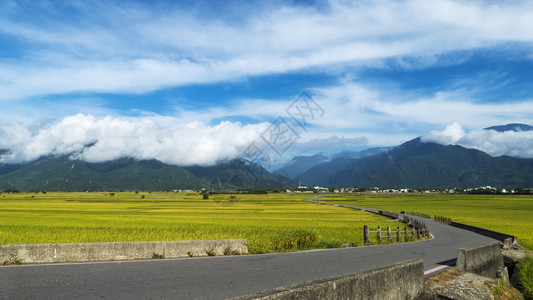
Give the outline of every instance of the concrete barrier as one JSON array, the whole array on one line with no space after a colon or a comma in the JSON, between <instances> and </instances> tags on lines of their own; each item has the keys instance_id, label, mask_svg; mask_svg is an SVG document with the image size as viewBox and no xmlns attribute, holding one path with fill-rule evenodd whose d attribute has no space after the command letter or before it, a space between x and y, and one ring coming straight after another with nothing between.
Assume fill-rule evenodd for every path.
<instances>
[{"instance_id":1,"label":"concrete barrier","mask_svg":"<svg viewBox=\"0 0 533 300\"><path fill-rule=\"evenodd\" d=\"M275 300L282 299L416 299L423 293L424 285L424 269L423 260L412 260L360 273L347 275L328 279L299 284L235 298L240 300L251 299Z\"/></svg>"},{"instance_id":2,"label":"concrete barrier","mask_svg":"<svg viewBox=\"0 0 533 300\"><path fill-rule=\"evenodd\" d=\"M223 240L208 240L174 241L134 242L85 243L40 244L28 244L0 245L0 263L11 263L15 262L28 263L76 262L143 259L152 258L154 254L162 255L166 258L173 258L193 256L207 256L209 252L216 255L224 255L224 250L236 251L243 253L248 253L247 242L245 239L227 239Z\"/></svg>"},{"instance_id":3,"label":"concrete barrier","mask_svg":"<svg viewBox=\"0 0 533 300\"><path fill-rule=\"evenodd\" d=\"M483 235L500 241L503 242L508 239L512 239L511 240L512 245L518 245L518 240L516 236L506 234L478 227L452 221L450 223L451 226L463 229Z\"/></svg>"},{"instance_id":4,"label":"concrete barrier","mask_svg":"<svg viewBox=\"0 0 533 300\"><path fill-rule=\"evenodd\" d=\"M492 278L498 278L504 268L503 257L501 253L501 249L499 241L488 245L471 248L465 248L459 249L456 266L459 270L476 274Z\"/></svg>"}]
</instances>

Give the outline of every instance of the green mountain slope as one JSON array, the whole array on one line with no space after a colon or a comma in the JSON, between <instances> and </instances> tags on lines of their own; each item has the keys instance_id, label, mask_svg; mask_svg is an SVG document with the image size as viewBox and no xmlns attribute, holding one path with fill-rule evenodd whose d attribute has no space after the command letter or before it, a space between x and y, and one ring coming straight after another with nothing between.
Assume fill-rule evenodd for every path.
<instances>
[{"instance_id":1,"label":"green mountain slope","mask_svg":"<svg viewBox=\"0 0 533 300\"><path fill-rule=\"evenodd\" d=\"M132 159L123 159L102 163L89 163L78 160L71 160L67 157L58 157L48 156L24 165L18 165L16 169L7 172L14 167L10 165L0 166L0 189L35 190L144 190L191 189L198 189L208 185L207 181L198 178L184 169L178 166L167 165L156 160L140 161Z\"/></svg>"},{"instance_id":2,"label":"green mountain slope","mask_svg":"<svg viewBox=\"0 0 533 300\"><path fill-rule=\"evenodd\" d=\"M101 163L90 163L79 160L72 160L66 157L47 156L26 164L11 165L7 164L0 165L0 191L9 189L30 191L51 190L71 191L96 190L160 190L213 188L215 182L221 182L229 186L241 189L270 188L291 187L295 183L284 177L272 174L258 165L242 160L235 160L208 167L195 166L185 168L173 165L168 165L156 160L138 160L127 158Z\"/></svg>"},{"instance_id":3,"label":"green mountain slope","mask_svg":"<svg viewBox=\"0 0 533 300\"><path fill-rule=\"evenodd\" d=\"M448 146L432 143L424 143L418 138L401 145L385 153L359 159L341 161L337 160L315 166L297 179L308 185L359 187L472 187L491 185L497 187L533 187L533 159L522 159L505 156L499 157L492 157L484 152L459 146Z\"/></svg>"}]
</instances>

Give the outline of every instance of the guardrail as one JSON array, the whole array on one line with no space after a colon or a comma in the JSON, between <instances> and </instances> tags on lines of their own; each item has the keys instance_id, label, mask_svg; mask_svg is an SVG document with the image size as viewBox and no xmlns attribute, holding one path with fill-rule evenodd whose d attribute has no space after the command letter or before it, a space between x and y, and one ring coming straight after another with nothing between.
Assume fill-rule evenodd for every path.
<instances>
[{"instance_id":1,"label":"guardrail","mask_svg":"<svg viewBox=\"0 0 533 300\"><path fill-rule=\"evenodd\" d=\"M370 244L370 233L376 233L376 240L378 244L381 244L383 238L387 238L388 242L392 243L394 238L397 242L401 242L403 237L404 242L408 242L411 240L419 239L429 236L429 231L419 228L412 227L410 230L408 227L404 227L403 235L399 226L393 232L389 226L388 226L386 231L382 231L380 226L377 227L377 230L371 231L367 225L364 225L364 244ZM381 234L384 233L384 235Z\"/></svg>"},{"instance_id":2,"label":"guardrail","mask_svg":"<svg viewBox=\"0 0 533 300\"><path fill-rule=\"evenodd\" d=\"M415 219L404 214L399 214L395 212L380 210L379 209L378 214L392 218L400 220L408 225L412 229L410 230L406 227L404 228L403 237L404 241L407 242L411 239L410 238L419 240L423 237L430 237L430 232L428 226L424 223ZM381 244L383 236L382 235L383 231L382 231L380 226L378 226L376 231L370 231L366 224L364 227L364 243L369 245L370 241L370 233L376 233L376 240L378 244ZM387 227L387 231L385 231L388 242L392 243L393 238L396 238L396 242L400 242L402 238L401 230L398 226L393 234L390 227Z\"/></svg>"},{"instance_id":3,"label":"guardrail","mask_svg":"<svg viewBox=\"0 0 533 300\"><path fill-rule=\"evenodd\" d=\"M466 230L480 234L497 240L503 243L505 247L511 248L512 247L522 249L522 248L518 243L518 239L516 236L498 232L478 227L457 222L453 221L451 218L435 215L434 216L434 220L454 227Z\"/></svg>"},{"instance_id":4,"label":"guardrail","mask_svg":"<svg viewBox=\"0 0 533 300\"><path fill-rule=\"evenodd\" d=\"M510 240L510 245L506 246L510 247L513 245L519 247L518 240L516 236L511 235L490 230L478 227L457 222L453 221L451 218L435 215L434 216L434 220L451 226L470 231L492 238L504 243Z\"/></svg>"},{"instance_id":5,"label":"guardrail","mask_svg":"<svg viewBox=\"0 0 533 300\"><path fill-rule=\"evenodd\" d=\"M453 222L451 218L444 217L442 216L434 215L434 220L445 224L451 225L452 221Z\"/></svg>"},{"instance_id":6,"label":"guardrail","mask_svg":"<svg viewBox=\"0 0 533 300\"><path fill-rule=\"evenodd\" d=\"M431 219L431 215L425 214L426 213L421 213L417 212L409 211L404 212L402 211L403 214L412 215L412 216L416 216L428 219Z\"/></svg>"},{"instance_id":7,"label":"guardrail","mask_svg":"<svg viewBox=\"0 0 533 300\"><path fill-rule=\"evenodd\" d=\"M173 258L194 256L225 255L227 251L237 251L240 253L248 253L247 240L243 239L223 239L221 240L164 241L138 242L115 242L93 243L67 243L45 244L22 244L0 245L0 264L13 262L22 263L44 263L67 262L106 261L121 260L148 259L153 258Z\"/></svg>"},{"instance_id":8,"label":"guardrail","mask_svg":"<svg viewBox=\"0 0 533 300\"><path fill-rule=\"evenodd\" d=\"M423 260L411 260L405 262L374 269L359 273L344 275L332 278L318 280L287 286L234 298L231 300L250 300L254 299L271 300L304 299L420 299L424 289L424 265Z\"/></svg>"}]
</instances>

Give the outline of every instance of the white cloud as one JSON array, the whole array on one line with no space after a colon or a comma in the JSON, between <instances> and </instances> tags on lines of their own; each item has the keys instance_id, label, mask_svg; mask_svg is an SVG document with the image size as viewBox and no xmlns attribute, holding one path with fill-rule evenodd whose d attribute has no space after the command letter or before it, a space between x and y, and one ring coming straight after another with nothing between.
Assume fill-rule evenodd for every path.
<instances>
[{"instance_id":1,"label":"white cloud","mask_svg":"<svg viewBox=\"0 0 533 300\"><path fill-rule=\"evenodd\" d=\"M442 131L435 130L421 137L424 142L432 142L441 144L445 145L456 144L460 139L466 135L466 134L462 127L459 123L455 122L445 127Z\"/></svg>"},{"instance_id":2,"label":"white cloud","mask_svg":"<svg viewBox=\"0 0 533 300\"><path fill-rule=\"evenodd\" d=\"M367 137L347 137L334 135L326 138L316 138L304 143L299 144L298 146L313 150L320 149L329 149L337 147L344 147L359 146L364 145L368 143Z\"/></svg>"},{"instance_id":3,"label":"white cloud","mask_svg":"<svg viewBox=\"0 0 533 300\"><path fill-rule=\"evenodd\" d=\"M233 18L210 14L204 15L201 9L183 10L170 6L158 10L149 5L115 5L104 2L79 3L69 8L38 2L36 10L47 10L34 22L25 14L28 9L8 9L0 15L0 32L25 43L12 58L0 59L0 101L54 94L81 92L141 93L172 86L233 80L244 77L318 68L329 69L340 65L369 64L376 66L376 61L393 58L401 62L403 57L410 57L422 64L434 63L431 58L439 54L502 45L508 42L519 42L530 51L533 38L533 5L528 2L508 2L496 4L445 0L427 1L414 0L408 1L345 2L332 0L321 10L312 7L262 4L255 10L250 10L237 22ZM64 23L54 16L63 14L61 9L70 9L69 13L75 21Z\"/></svg>"},{"instance_id":4,"label":"white cloud","mask_svg":"<svg viewBox=\"0 0 533 300\"><path fill-rule=\"evenodd\" d=\"M39 130L33 132L21 123L15 122L4 124L0 123L0 149L9 149L10 153L0 159L1 163L13 163L30 161L46 155L68 155L91 162L101 162L126 157L141 159L156 159L166 163L184 166L189 165L209 165L221 160L231 159L240 155L252 142L260 140L259 133L265 130L267 124L263 123L251 125L243 125L239 123L222 122L214 126L207 126L199 122L181 123L178 119L159 116L139 118L123 118L111 117L97 118L90 115L79 114L67 117L55 123L47 123Z\"/></svg>"},{"instance_id":5,"label":"white cloud","mask_svg":"<svg viewBox=\"0 0 533 300\"><path fill-rule=\"evenodd\" d=\"M521 101L501 103L497 102L485 103L476 101L476 95L462 89L445 91L438 91L431 95L425 96L393 88L381 89L377 87L356 82L347 82L343 84L309 90L317 104L325 111L324 116L305 120L310 123L307 132L301 134L301 143L306 143L315 138L325 141L335 135L350 138L366 137L369 145L390 146L399 144L431 130L441 128L447 124L458 123L470 129L476 129L499 124L514 123L530 123L533 109L533 100L525 99ZM266 122L272 121L279 116L291 120L285 111L295 98L282 100L247 99L232 102L230 106L213 106L201 111L181 110L176 111L179 118L191 122L195 120L205 120L206 122L239 116Z\"/></svg>"},{"instance_id":6,"label":"white cloud","mask_svg":"<svg viewBox=\"0 0 533 300\"><path fill-rule=\"evenodd\" d=\"M15 122L0 124L0 148L13 149L2 161L27 161L46 154L67 154L73 151L85 159L99 161L121 157L152 158L179 164L212 163L216 160L233 157L249 142L256 140L265 123L250 125L219 121L233 117L249 117L257 122L269 122L279 116L286 117L285 110L293 100L245 99L219 105L213 100L210 107L199 110L174 109L175 117L152 116L133 118L118 117L107 100L100 101L91 92L137 94L169 87L236 80L256 75L322 71L340 75L345 66L369 66L379 68L397 67L408 69L461 62L468 58L473 49L486 48L509 49L512 45L522 49L521 53L531 52L533 39L533 4L526 2L471 2L444 0L428 1L332 1L321 4L322 8L283 5L273 6L265 2L248 10L237 19L219 14L206 13L194 7L185 11L171 6L161 7L139 4L111 4L107 1L70 4L68 15L54 2L38 1L33 9L44 13L32 14L32 3L21 8L18 2L10 2L0 13L0 33L3 38L15 40L9 54L0 58L0 102L6 109L0 110L0 118L29 123L41 117L66 117L58 121L29 125ZM529 99L504 103L487 103L473 97L472 86L482 89L476 79L467 84L469 91L453 86L424 96L382 85L378 87L348 81L336 86L311 89L316 100L325 111L325 116L311 121L310 130L302 135L301 144L320 146L325 142L355 144L359 137L367 137L369 145L394 145L446 124L457 122L470 129L511 122L529 123L533 100ZM457 131L435 134L441 142L470 142ZM486 148L496 153L506 153L494 137ZM73 92L71 97L45 97ZM86 114L72 116L81 111Z\"/></svg>"},{"instance_id":7,"label":"white cloud","mask_svg":"<svg viewBox=\"0 0 533 300\"><path fill-rule=\"evenodd\" d=\"M467 133L463 129L461 125L457 123L453 123L441 131L433 131L428 134L422 136L422 141L427 142L433 142L445 145L460 145L467 148L471 148L480 150L492 156L497 156L506 155L523 158L533 158L533 131L509 131L501 132L493 130L475 130Z\"/></svg>"},{"instance_id":8,"label":"white cloud","mask_svg":"<svg viewBox=\"0 0 533 300\"><path fill-rule=\"evenodd\" d=\"M315 101L325 110L325 116L312 121L313 127L311 134L321 133L321 139L334 135L359 136L367 136L369 145L396 145L430 130L441 128L447 124L458 123L469 129L477 129L499 124L516 123L530 123L533 109L533 99L511 102L483 102L477 101L477 96L469 91L461 90L437 91L427 96L391 87L384 89L375 86L362 84L357 82L346 82L345 84L323 88L312 89Z\"/></svg>"}]
</instances>

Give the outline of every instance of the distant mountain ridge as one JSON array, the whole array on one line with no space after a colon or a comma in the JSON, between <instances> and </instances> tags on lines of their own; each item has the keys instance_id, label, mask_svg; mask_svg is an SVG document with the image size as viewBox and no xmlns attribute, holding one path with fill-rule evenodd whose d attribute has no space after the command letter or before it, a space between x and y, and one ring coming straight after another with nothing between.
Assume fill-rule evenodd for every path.
<instances>
[{"instance_id":1,"label":"distant mountain ridge","mask_svg":"<svg viewBox=\"0 0 533 300\"><path fill-rule=\"evenodd\" d=\"M488 185L498 187L533 187L533 159L521 159L507 156L493 157L479 150L469 149L455 145L446 146L430 142L426 143L422 142L419 137L401 145L387 152L358 159L337 159L314 166L296 179L306 185L338 186L349 187L411 187L415 188L434 187L475 187Z\"/></svg>"},{"instance_id":2,"label":"distant mountain ridge","mask_svg":"<svg viewBox=\"0 0 533 300\"><path fill-rule=\"evenodd\" d=\"M234 160L209 167L181 167L173 165L168 165L156 160L138 160L127 158L100 163L91 163L79 160L72 160L67 156L47 156L25 164L10 165L8 164L0 165L0 190L12 189L17 190L71 190L75 191L86 190L159 190L217 188L213 186L214 178L230 179L235 188L249 189L260 188L277 188L293 186L295 183L284 177L270 173L260 166L249 162Z\"/></svg>"},{"instance_id":3,"label":"distant mountain ridge","mask_svg":"<svg viewBox=\"0 0 533 300\"><path fill-rule=\"evenodd\" d=\"M360 151L351 151L347 150L337 153L328 153L324 152L309 156L295 156L283 167L273 173L295 180L302 174L316 165L336 159L342 158L349 159L354 159L377 154L392 149L391 147L377 147L375 148L371 148Z\"/></svg>"},{"instance_id":4,"label":"distant mountain ridge","mask_svg":"<svg viewBox=\"0 0 533 300\"><path fill-rule=\"evenodd\" d=\"M526 131L533 131L533 126L531 126L526 124L514 123L510 123L512 124L501 125L484 128L486 130L494 130L500 132L513 131L517 132Z\"/></svg>"}]
</instances>

